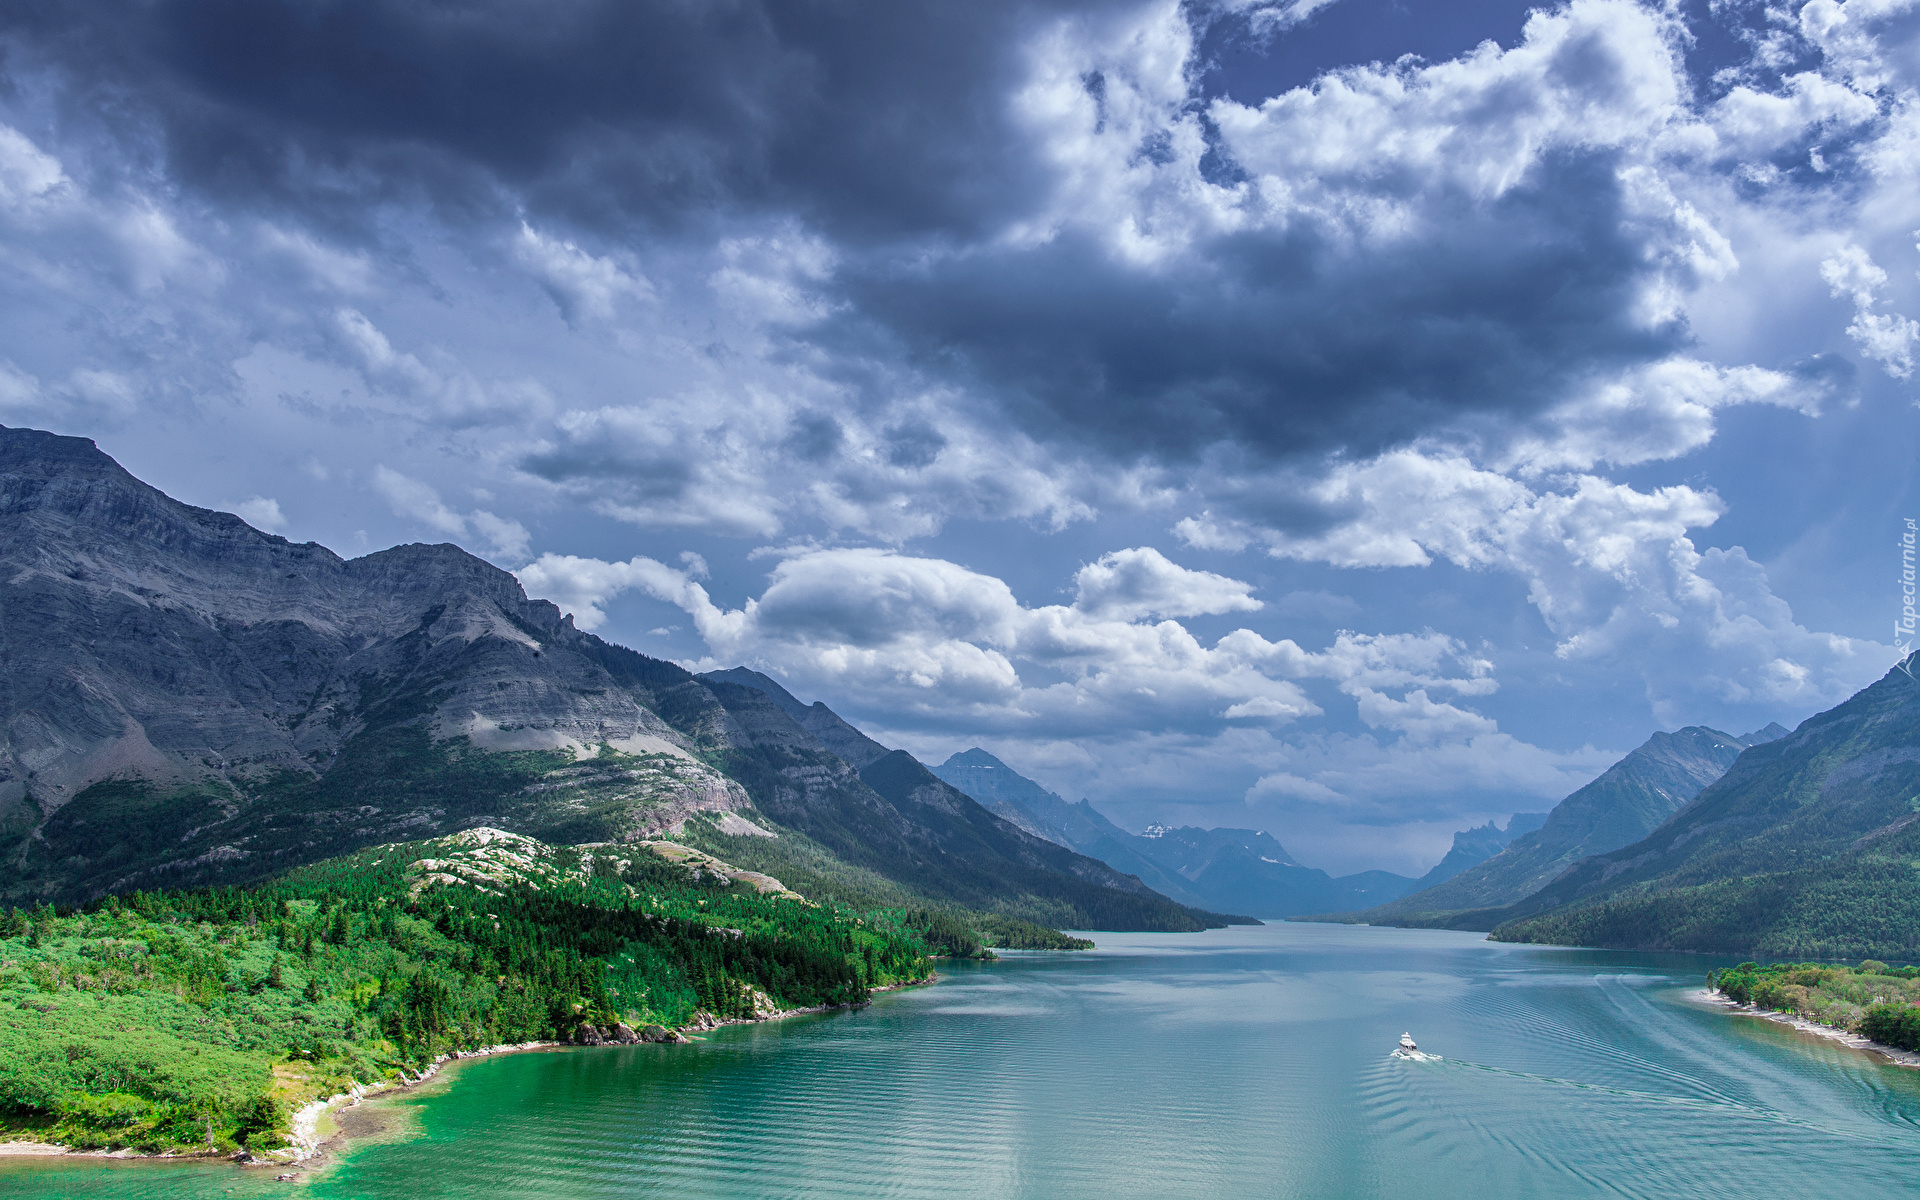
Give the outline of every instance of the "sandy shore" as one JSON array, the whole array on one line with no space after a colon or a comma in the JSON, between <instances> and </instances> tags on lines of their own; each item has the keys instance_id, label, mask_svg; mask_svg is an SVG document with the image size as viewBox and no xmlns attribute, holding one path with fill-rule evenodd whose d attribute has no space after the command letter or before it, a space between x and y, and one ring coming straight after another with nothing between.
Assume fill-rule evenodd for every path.
<instances>
[{"instance_id":1,"label":"sandy shore","mask_svg":"<svg viewBox=\"0 0 1920 1200\"><path fill-rule=\"evenodd\" d=\"M446 1063L513 1053L535 1052L567 1048L588 1049L597 1048L555 1041L537 1041L450 1052L436 1057L417 1075L402 1070L398 1079L358 1084L348 1091L311 1102L296 1111L290 1121L289 1146L256 1156L246 1152L188 1153L173 1152L151 1153L128 1149L106 1150L78 1149L50 1143L27 1140L0 1142L0 1156L64 1156L159 1160L190 1158L226 1158L243 1166L312 1168L322 1156L340 1147L354 1135L349 1129L323 1136L319 1128L323 1118L338 1108L352 1108L368 1097L415 1088L433 1079ZM703 1032L727 1026L753 1024L844 1009L859 1005L825 1005L781 1011L756 1018L711 1019L682 1026L678 1032ZM918 986L935 981L937 973L923 979L869 989L874 994Z\"/></svg>"},{"instance_id":2,"label":"sandy shore","mask_svg":"<svg viewBox=\"0 0 1920 1200\"><path fill-rule=\"evenodd\" d=\"M417 1076L401 1070L399 1079L356 1085L346 1092L311 1102L297 1111L290 1121L289 1147L251 1160L262 1163L298 1164L318 1156L331 1137L322 1137L318 1129L321 1118L336 1106L354 1106L368 1096L418 1086L432 1079L446 1062L506 1054L557 1048L568 1044L554 1041L533 1041L516 1044L503 1044L436 1056Z\"/></svg>"},{"instance_id":3,"label":"sandy shore","mask_svg":"<svg viewBox=\"0 0 1920 1200\"><path fill-rule=\"evenodd\" d=\"M1872 1040L1846 1030L1810 1021L1795 1014L1759 1008L1751 1004L1741 1004L1704 988L1690 994L1690 998L1735 1014L1751 1016L1767 1020L1883 1058L1896 1065L1920 1069L1920 1054L1901 1050Z\"/></svg>"},{"instance_id":4,"label":"sandy shore","mask_svg":"<svg viewBox=\"0 0 1920 1200\"><path fill-rule=\"evenodd\" d=\"M79 1149L57 1144L26 1140L0 1142L0 1157L41 1156L61 1156L130 1159L163 1159L230 1158L231 1152L205 1153L183 1153L174 1151L151 1153L124 1148L112 1150L96 1149Z\"/></svg>"}]
</instances>

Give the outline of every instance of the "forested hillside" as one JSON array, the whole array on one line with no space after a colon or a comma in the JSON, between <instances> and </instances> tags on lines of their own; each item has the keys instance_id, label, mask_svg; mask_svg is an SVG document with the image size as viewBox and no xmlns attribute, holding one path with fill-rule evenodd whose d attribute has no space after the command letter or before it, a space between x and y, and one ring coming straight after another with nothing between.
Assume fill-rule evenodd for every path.
<instances>
[{"instance_id":1,"label":"forested hillside","mask_svg":"<svg viewBox=\"0 0 1920 1200\"><path fill-rule=\"evenodd\" d=\"M1584 859L1527 900L1525 914L1493 930L1497 940L1711 951L1788 958L1920 960L1920 701L1920 686L1897 668L1849 700L1804 722L1791 735L1747 749L1722 777L1643 840Z\"/></svg>"},{"instance_id":2,"label":"forested hillside","mask_svg":"<svg viewBox=\"0 0 1920 1200\"><path fill-rule=\"evenodd\" d=\"M0 1124L16 1133L79 1145L266 1151L283 1143L290 1111L305 1101L422 1066L449 1051L536 1040L665 1040L673 1027L865 1000L869 989L927 977L936 951L978 951L975 935L950 913L811 904L769 880L694 853L650 847L556 848L493 830L477 830L454 838L374 848L249 887L130 893L67 911L45 906L0 912Z\"/></svg>"}]
</instances>

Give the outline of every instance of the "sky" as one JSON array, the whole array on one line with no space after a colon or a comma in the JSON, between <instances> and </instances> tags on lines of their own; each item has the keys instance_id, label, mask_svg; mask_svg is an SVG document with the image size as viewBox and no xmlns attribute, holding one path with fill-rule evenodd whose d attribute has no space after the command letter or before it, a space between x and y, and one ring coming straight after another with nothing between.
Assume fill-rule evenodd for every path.
<instances>
[{"instance_id":1,"label":"sky","mask_svg":"<svg viewBox=\"0 0 1920 1200\"><path fill-rule=\"evenodd\" d=\"M352 557L401 542L458 542L608 639L699 669L752 665L930 763L973 744L1132 829L1154 822L1267 829L1310 866L1422 873L1468 825L1548 808L1661 728L1792 726L1878 678L1902 655L1899 535L1919 512L1920 0L1457 2L1382 0L880 3L869 0L19 0L0 9L0 423L86 436L168 494Z\"/></svg>"}]
</instances>

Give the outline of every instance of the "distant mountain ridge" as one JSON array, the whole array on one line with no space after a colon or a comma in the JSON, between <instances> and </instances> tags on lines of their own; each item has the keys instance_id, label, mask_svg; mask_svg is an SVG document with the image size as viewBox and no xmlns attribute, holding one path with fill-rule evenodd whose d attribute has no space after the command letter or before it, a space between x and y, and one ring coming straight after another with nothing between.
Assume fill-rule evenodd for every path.
<instances>
[{"instance_id":1,"label":"distant mountain ridge","mask_svg":"<svg viewBox=\"0 0 1920 1200\"><path fill-rule=\"evenodd\" d=\"M1163 894L1200 907L1264 917L1282 917L1381 902L1401 895L1414 881L1382 870L1334 879L1325 872L1298 864L1279 842L1263 831L1185 827L1138 835L1122 830L1084 800L1074 805L1022 775L979 747L954 754L932 772L1015 822L1142 879Z\"/></svg>"},{"instance_id":2,"label":"distant mountain ridge","mask_svg":"<svg viewBox=\"0 0 1920 1200\"><path fill-rule=\"evenodd\" d=\"M724 671L706 679L582 632L551 603L529 599L513 576L453 546L402 546L353 560L252 529L237 517L181 504L134 478L86 439L0 427L0 863L0 903L83 898L129 888L241 881L374 844L436 836L485 825L559 844L628 840L670 831L738 840L783 868L803 857L814 874L891 880L913 897L1085 928L1196 929L1221 920L1189 911L1115 870L1002 822L959 794L910 788L896 804L861 776L890 753L821 705L804 706L762 675Z\"/></svg>"},{"instance_id":3,"label":"distant mountain ridge","mask_svg":"<svg viewBox=\"0 0 1920 1200\"><path fill-rule=\"evenodd\" d=\"M1485 825L1458 832L1446 856L1424 876L1415 882L1411 892L1423 890L1452 878L1501 852L1516 838L1543 827L1549 813L1513 813L1505 828L1490 820Z\"/></svg>"},{"instance_id":4,"label":"distant mountain ridge","mask_svg":"<svg viewBox=\"0 0 1920 1200\"><path fill-rule=\"evenodd\" d=\"M1645 836L1726 772L1744 750L1785 731L1774 725L1739 738L1701 725L1657 733L1602 774L1555 806L1539 829L1514 839L1496 854L1443 881L1381 906L1348 914L1344 919L1377 924L1438 925L1451 928L1487 929L1518 914L1508 909L1532 896L1575 863L1591 855L1615 850Z\"/></svg>"},{"instance_id":5,"label":"distant mountain ridge","mask_svg":"<svg viewBox=\"0 0 1920 1200\"><path fill-rule=\"evenodd\" d=\"M1716 781L1645 837L1582 860L1531 896L1492 934L1499 940L1706 951L1781 958L1920 960L1920 687L1899 667L1837 707L1811 717L1788 735L1752 746Z\"/></svg>"}]
</instances>

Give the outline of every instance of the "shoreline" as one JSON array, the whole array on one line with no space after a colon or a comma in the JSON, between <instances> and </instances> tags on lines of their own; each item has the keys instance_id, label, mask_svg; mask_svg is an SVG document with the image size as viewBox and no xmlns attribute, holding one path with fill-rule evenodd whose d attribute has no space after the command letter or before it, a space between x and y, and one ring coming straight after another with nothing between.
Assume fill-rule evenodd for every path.
<instances>
[{"instance_id":1,"label":"shoreline","mask_svg":"<svg viewBox=\"0 0 1920 1200\"><path fill-rule=\"evenodd\" d=\"M1890 1064L1902 1067L1920 1069L1920 1053L1901 1050L1840 1028L1811 1021L1796 1014L1761 1008L1728 999L1708 989L1697 989L1689 993L1689 997L1705 1004L1725 1010L1730 1015L1751 1016L1789 1027L1797 1031L1839 1043L1851 1049L1884 1059Z\"/></svg>"},{"instance_id":2,"label":"shoreline","mask_svg":"<svg viewBox=\"0 0 1920 1200\"><path fill-rule=\"evenodd\" d=\"M792 1017L865 1007L871 999L856 1003L803 1007L750 1018L709 1019L675 1028L676 1040L657 1043L580 1043L565 1041L534 1041L452 1051L436 1056L416 1076L401 1068L398 1078L359 1084L333 1096L313 1100L296 1110L289 1122L289 1145L257 1155L249 1151L141 1151L130 1148L108 1149L81 1149L26 1138L0 1142L0 1160L25 1157L105 1158L157 1162L225 1160L239 1167L273 1167L310 1171L331 1157L351 1136L339 1131L321 1137L318 1122L336 1108L352 1108L366 1098L413 1090L432 1080L447 1063L502 1055L568 1049L604 1049L650 1044L687 1044L689 1031L707 1032L724 1027L767 1023ZM870 996L934 983L940 976L933 971L926 978L868 989Z\"/></svg>"}]
</instances>

